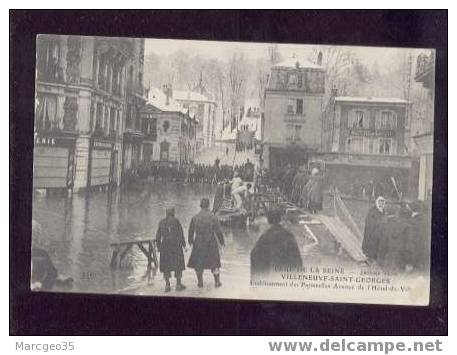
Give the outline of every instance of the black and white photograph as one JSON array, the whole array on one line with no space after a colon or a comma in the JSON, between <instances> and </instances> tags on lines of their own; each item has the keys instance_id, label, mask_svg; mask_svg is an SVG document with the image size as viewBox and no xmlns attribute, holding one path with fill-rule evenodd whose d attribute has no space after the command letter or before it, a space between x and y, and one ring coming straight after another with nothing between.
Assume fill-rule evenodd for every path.
<instances>
[{"instance_id":1,"label":"black and white photograph","mask_svg":"<svg viewBox=\"0 0 457 355\"><path fill-rule=\"evenodd\" d=\"M36 292L87 293L150 296L413 305L429 305L435 78L435 49L413 48L242 42L39 34L36 39L36 65L32 203L31 290Z\"/></svg>"}]
</instances>

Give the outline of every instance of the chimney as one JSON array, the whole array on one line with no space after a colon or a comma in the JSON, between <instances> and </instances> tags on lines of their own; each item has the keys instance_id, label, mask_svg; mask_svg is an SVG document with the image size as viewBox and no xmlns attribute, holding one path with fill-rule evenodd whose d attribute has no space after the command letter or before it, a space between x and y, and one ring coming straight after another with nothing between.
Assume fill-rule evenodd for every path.
<instances>
[{"instance_id":1,"label":"chimney","mask_svg":"<svg viewBox=\"0 0 457 355\"><path fill-rule=\"evenodd\" d=\"M173 91L172 84L169 84L168 87L168 93L170 98L173 99Z\"/></svg>"},{"instance_id":2,"label":"chimney","mask_svg":"<svg viewBox=\"0 0 457 355\"><path fill-rule=\"evenodd\" d=\"M321 51L319 51L317 58L317 65L321 66L322 65L323 55Z\"/></svg>"},{"instance_id":3,"label":"chimney","mask_svg":"<svg viewBox=\"0 0 457 355\"><path fill-rule=\"evenodd\" d=\"M171 84L167 85L163 85L163 93L164 93L166 97L166 101L165 105L169 106L168 105L170 104L170 100L172 97L172 88Z\"/></svg>"}]
</instances>

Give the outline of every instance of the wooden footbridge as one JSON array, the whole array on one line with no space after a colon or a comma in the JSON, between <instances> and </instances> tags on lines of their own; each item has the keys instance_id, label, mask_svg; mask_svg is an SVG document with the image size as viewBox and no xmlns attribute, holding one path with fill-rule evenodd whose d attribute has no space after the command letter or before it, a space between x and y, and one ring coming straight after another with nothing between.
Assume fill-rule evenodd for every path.
<instances>
[{"instance_id":1,"label":"wooden footbridge","mask_svg":"<svg viewBox=\"0 0 457 355\"><path fill-rule=\"evenodd\" d=\"M112 269L120 268L123 260L129 251L135 246L139 248L146 257L148 261L148 269L151 269L153 263L156 269L158 266L158 260L156 243L156 239L138 239L134 240L123 241L115 243L111 243L110 246L113 250L110 265Z\"/></svg>"}]
</instances>

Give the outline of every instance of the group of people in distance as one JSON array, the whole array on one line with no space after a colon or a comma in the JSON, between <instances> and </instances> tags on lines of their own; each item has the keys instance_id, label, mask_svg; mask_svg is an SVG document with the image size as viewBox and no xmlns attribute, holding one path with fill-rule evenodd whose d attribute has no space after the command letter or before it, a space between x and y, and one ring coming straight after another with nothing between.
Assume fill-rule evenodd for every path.
<instances>
[{"instance_id":1,"label":"group of people in distance","mask_svg":"<svg viewBox=\"0 0 457 355\"><path fill-rule=\"evenodd\" d=\"M368 259L369 263L375 264L385 269L402 272L425 271L428 266L430 247L429 237L430 229L429 219L423 205L418 202L402 202L395 212L392 208L386 208L386 199L382 196L378 196L375 201L375 205L370 209L365 220L364 237L362 244L362 250Z\"/></svg>"},{"instance_id":2,"label":"group of people in distance","mask_svg":"<svg viewBox=\"0 0 457 355\"><path fill-rule=\"evenodd\" d=\"M213 165L207 164L191 163L178 165L170 163L145 162L131 169L124 173L123 181L125 181L127 186L138 181L144 181L148 180L164 182L199 183L215 184L221 181L233 178L235 170L246 180L253 181L255 166L249 159L243 164L233 166L229 165L221 164L219 159L216 159Z\"/></svg>"}]
</instances>

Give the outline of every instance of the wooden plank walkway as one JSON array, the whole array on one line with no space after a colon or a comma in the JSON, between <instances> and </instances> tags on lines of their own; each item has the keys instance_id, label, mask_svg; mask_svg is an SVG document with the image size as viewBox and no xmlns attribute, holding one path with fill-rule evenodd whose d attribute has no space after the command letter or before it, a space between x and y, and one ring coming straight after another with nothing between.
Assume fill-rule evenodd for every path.
<instances>
[{"instance_id":1,"label":"wooden plank walkway","mask_svg":"<svg viewBox=\"0 0 457 355\"><path fill-rule=\"evenodd\" d=\"M361 241L359 237L353 234L351 230L342 222L336 217L331 217L320 214L317 214L312 216L321 221L329 230L338 242L355 261L359 262L363 262L367 260L367 259L362 250L361 245Z\"/></svg>"}]
</instances>

